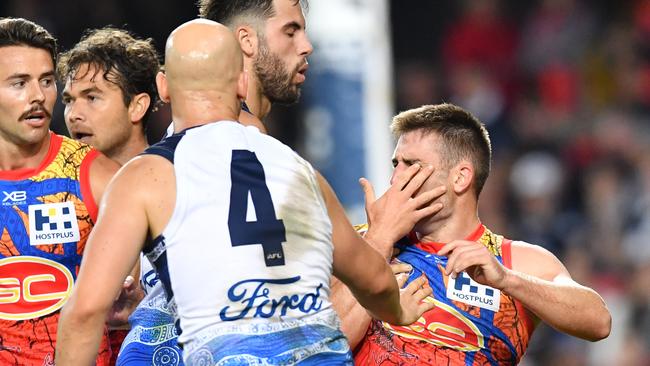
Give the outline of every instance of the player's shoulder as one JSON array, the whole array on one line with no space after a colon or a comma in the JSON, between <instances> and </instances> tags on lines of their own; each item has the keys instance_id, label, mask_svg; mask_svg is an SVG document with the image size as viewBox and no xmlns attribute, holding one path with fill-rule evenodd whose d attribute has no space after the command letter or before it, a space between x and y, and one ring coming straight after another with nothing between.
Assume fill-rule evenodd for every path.
<instances>
[{"instance_id":1,"label":"player's shoulder","mask_svg":"<svg viewBox=\"0 0 650 366\"><path fill-rule=\"evenodd\" d=\"M511 247L512 263L512 269L541 278L550 280L554 278L563 266L557 257L550 251L542 246L521 241L512 241Z\"/></svg>"}]
</instances>

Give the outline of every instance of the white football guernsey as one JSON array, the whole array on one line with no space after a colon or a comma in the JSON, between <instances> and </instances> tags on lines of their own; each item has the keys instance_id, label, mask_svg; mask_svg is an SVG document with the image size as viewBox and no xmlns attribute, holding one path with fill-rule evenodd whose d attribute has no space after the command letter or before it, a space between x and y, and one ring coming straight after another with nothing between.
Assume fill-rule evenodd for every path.
<instances>
[{"instance_id":1,"label":"white football guernsey","mask_svg":"<svg viewBox=\"0 0 650 366\"><path fill-rule=\"evenodd\" d=\"M149 148L146 153L164 156L174 163L177 196L173 214L162 234L144 250L157 271L169 298L176 307L186 364L246 363L255 364L334 364L351 363L348 344L339 329L338 320L329 301L329 284L332 267L331 223L313 168L295 152L277 140L261 133L254 127L245 127L235 122L222 121L188 129L172 136Z\"/></svg>"}]
</instances>

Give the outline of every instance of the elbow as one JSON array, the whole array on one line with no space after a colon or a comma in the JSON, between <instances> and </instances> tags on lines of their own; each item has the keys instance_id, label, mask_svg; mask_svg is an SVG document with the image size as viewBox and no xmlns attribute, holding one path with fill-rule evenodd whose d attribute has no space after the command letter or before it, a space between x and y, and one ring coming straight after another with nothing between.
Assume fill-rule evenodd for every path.
<instances>
[{"instance_id":1,"label":"elbow","mask_svg":"<svg viewBox=\"0 0 650 366\"><path fill-rule=\"evenodd\" d=\"M605 309L604 312L595 323L596 323L595 327L594 327L592 336L587 340L594 342L602 340L606 338L610 335L611 330L612 320L611 315L607 309Z\"/></svg>"},{"instance_id":2,"label":"elbow","mask_svg":"<svg viewBox=\"0 0 650 366\"><path fill-rule=\"evenodd\" d=\"M99 318L101 322L104 322L109 309L106 308L95 303L72 297L63 307L61 310L61 316L66 318L71 324L81 324L90 321L97 321Z\"/></svg>"}]
</instances>

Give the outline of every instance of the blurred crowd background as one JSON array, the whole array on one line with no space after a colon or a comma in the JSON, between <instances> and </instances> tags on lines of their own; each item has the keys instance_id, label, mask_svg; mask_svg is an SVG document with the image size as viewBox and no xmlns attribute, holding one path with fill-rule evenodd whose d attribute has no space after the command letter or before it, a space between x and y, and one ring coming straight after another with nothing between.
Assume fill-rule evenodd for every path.
<instances>
[{"instance_id":1,"label":"blurred crowd background","mask_svg":"<svg viewBox=\"0 0 650 366\"><path fill-rule=\"evenodd\" d=\"M423 0L389 1L392 47L394 111L445 101L455 103L473 112L490 128L494 152L493 169L481 199L480 217L489 228L508 237L542 245L560 258L576 280L597 290L605 299L613 315L613 332L607 340L594 344L566 336L542 326L535 333L523 365L650 365L650 0L594 1L565 0L503 1L496 0L428 1ZM125 0L103 1L63 0L1 0L1 15L25 17L45 26L58 38L63 49L70 48L87 28L110 25L127 28L139 36L152 37L161 52L169 30L198 14L193 1ZM303 110L298 106L275 108L269 120L272 133L300 152L303 135ZM155 117L149 132L152 142L159 138L171 118L164 107ZM66 133L59 104L53 127L56 132ZM389 121L377 121L377 128L387 128ZM359 187L349 187L361 195Z\"/></svg>"}]
</instances>

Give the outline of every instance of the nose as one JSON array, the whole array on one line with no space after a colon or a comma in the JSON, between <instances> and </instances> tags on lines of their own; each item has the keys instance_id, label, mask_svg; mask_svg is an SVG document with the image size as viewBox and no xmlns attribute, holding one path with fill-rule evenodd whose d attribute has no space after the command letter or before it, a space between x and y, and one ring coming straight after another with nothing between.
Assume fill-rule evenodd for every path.
<instances>
[{"instance_id":1,"label":"nose","mask_svg":"<svg viewBox=\"0 0 650 366\"><path fill-rule=\"evenodd\" d=\"M402 164L398 164L398 165L394 167L390 180L390 184L393 185L397 177L404 169L403 165Z\"/></svg>"},{"instance_id":2,"label":"nose","mask_svg":"<svg viewBox=\"0 0 650 366\"><path fill-rule=\"evenodd\" d=\"M67 124L75 123L81 121L82 119L82 115L78 107L75 107L75 105L74 101L70 101L65 105L64 114L64 119Z\"/></svg>"},{"instance_id":3,"label":"nose","mask_svg":"<svg viewBox=\"0 0 650 366\"><path fill-rule=\"evenodd\" d=\"M38 80L35 80L29 84L31 85L30 92L30 103L34 103L43 104L45 100L46 95L41 84Z\"/></svg>"},{"instance_id":4,"label":"nose","mask_svg":"<svg viewBox=\"0 0 650 366\"><path fill-rule=\"evenodd\" d=\"M299 48L300 55L306 57L311 55L313 51L313 46L309 39L309 38L305 32L305 34L304 39Z\"/></svg>"}]
</instances>

